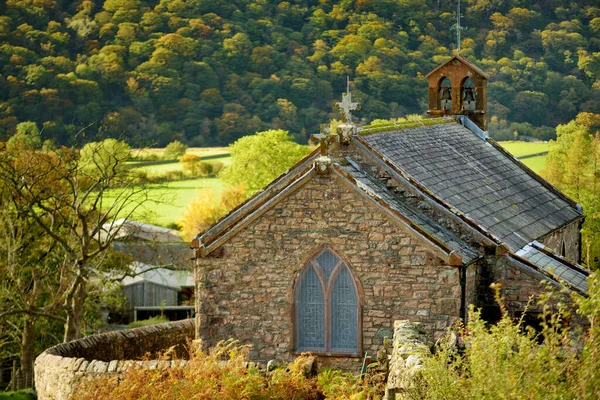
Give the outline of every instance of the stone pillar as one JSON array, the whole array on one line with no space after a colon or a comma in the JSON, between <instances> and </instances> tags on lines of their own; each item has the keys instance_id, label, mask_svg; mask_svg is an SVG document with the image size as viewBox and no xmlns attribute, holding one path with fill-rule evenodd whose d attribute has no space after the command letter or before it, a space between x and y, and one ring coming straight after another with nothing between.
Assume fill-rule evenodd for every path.
<instances>
[{"instance_id":1,"label":"stone pillar","mask_svg":"<svg viewBox=\"0 0 600 400\"><path fill-rule=\"evenodd\" d=\"M413 379L416 373L422 368L423 358L430 354L430 349L427 343L427 338L422 324L417 322L414 323L407 320L398 320L394 322L393 348L389 368L389 372L385 395L385 400L395 400L397 394L401 398L405 398L404 393L414 387Z\"/></svg>"}]
</instances>

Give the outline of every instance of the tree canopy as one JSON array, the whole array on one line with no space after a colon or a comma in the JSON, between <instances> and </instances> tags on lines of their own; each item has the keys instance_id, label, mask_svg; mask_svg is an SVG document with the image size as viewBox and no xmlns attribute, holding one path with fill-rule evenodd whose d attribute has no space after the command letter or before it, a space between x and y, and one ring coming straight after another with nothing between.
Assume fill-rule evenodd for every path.
<instances>
[{"instance_id":1,"label":"tree canopy","mask_svg":"<svg viewBox=\"0 0 600 400\"><path fill-rule=\"evenodd\" d=\"M72 2L49 0L31 2L9 1L0 3L0 140L16 133L17 125L28 120L37 124L43 139L55 138L60 145L99 139L75 134L94 122L104 136L125 138L132 144L164 146L176 139L191 146L225 145L262 129L289 130L297 140L304 141L331 117L331 104L344 89L346 75L353 79L355 98L363 104L358 119L395 118L425 111L427 91L424 75L449 57L457 46L454 31L455 3L432 0L378 1L211 1L81 0ZM595 1L467 0L464 9L462 54L491 74L489 94L490 114L498 122L490 124L491 135L531 134L544 138L552 137L551 127L568 122L581 112L600 112L600 8Z\"/></svg>"},{"instance_id":2,"label":"tree canopy","mask_svg":"<svg viewBox=\"0 0 600 400\"><path fill-rule=\"evenodd\" d=\"M304 156L310 152L310 147L296 144L289 132L282 130L269 130L260 132L253 135L243 137L230 146L231 158L231 164L223 169L219 176L226 182L233 186L244 185L250 195L261 189L287 170Z\"/></svg>"}]
</instances>

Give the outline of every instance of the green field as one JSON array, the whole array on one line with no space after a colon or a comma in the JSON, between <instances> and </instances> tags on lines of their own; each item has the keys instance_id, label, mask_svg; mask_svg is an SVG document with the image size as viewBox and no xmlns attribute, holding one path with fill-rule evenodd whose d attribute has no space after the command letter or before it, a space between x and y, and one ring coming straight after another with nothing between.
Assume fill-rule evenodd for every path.
<instances>
[{"instance_id":1,"label":"green field","mask_svg":"<svg viewBox=\"0 0 600 400\"><path fill-rule=\"evenodd\" d=\"M207 190L211 190L214 194L217 201L223 188L224 184L219 178L201 178L199 179L194 179L171 182L164 184L150 185L150 201L133 215L133 219L140 221L163 226L171 226L179 220L186 206L198 197L199 192Z\"/></svg>"},{"instance_id":2,"label":"green field","mask_svg":"<svg viewBox=\"0 0 600 400\"><path fill-rule=\"evenodd\" d=\"M549 142L535 142L513 141L504 141L499 143L500 145L516 157L519 158L529 155L547 152L549 151Z\"/></svg>"},{"instance_id":3,"label":"green field","mask_svg":"<svg viewBox=\"0 0 600 400\"><path fill-rule=\"evenodd\" d=\"M538 174L539 174L541 170L545 168L545 166L546 156L535 156L537 157L532 157L521 159L520 161L528 167Z\"/></svg>"},{"instance_id":4,"label":"green field","mask_svg":"<svg viewBox=\"0 0 600 400\"><path fill-rule=\"evenodd\" d=\"M499 143L500 145L520 160L524 164L535 172L539 174L541 170L545 167L545 163L546 155L532 156L531 155L547 152L549 151L549 142L534 142L512 141L504 141Z\"/></svg>"},{"instance_id":5,"label":"green field","mask_svg":"<svg viewBox=\"0 0 600 400\"><path fill-rule=\"evenodd\" d=\"M167 173L171 171L183 171L182 164L177 161L164 161L155 163L147 162L134 162L130 163L133 167L145 170L152 174L159 175ZM201 160L208 162L220 162L228 166L231 162L231 156L227 153L222 153L207 157L201 157Z\"/></svg>"}]
</instances>

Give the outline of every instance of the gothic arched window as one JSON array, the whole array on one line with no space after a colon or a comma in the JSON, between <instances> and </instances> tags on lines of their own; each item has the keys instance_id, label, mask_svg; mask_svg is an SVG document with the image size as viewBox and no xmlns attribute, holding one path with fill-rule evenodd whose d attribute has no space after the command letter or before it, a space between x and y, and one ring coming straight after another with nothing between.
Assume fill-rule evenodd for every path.
<instances>
[{"instance_id":1,"label":"gothic arched window","mask_svg":"<svg viewBox=\"0 0 600 400\"><path fill-rule=\"evenodd\" d=\"M462 109L467 110L475 110L476 108L475 86L473 80L468 76L463 83L462 92Z\"/></svg>"},{"instance_id":2,"label":"gothic arched window","mask_svg":"<svg viewBox=\"0 0 600 400\"><path fill-rule=\"evenodd\" d=\"M445 77L440 81L439 89L440 109L445 110L452 110L452 88L450 80Z\"/></svg>"},{"instance_id":3,"label":"gothic arched window","mask_svg":"<svg viewBox=\"0 0 600 400\"><path fill-rule=\"evenodd\" d=\"M295 349L299 352L303 351L322 352L358 355L360 351L360 302L357 287L350 271L345 262L330 249L326 248L315 255L306 265L300 273L295 283L294 291Z\"/></svg>"}]
</instances>

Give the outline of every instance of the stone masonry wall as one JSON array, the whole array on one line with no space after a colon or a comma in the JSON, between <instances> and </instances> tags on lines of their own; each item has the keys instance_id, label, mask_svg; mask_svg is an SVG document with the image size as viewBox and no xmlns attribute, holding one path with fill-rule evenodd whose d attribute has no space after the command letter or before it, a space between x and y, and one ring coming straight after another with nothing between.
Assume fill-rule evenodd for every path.
<instances>
[{"instance_id":1,"label":"stone masonry wall","mask_svg":"<svg viewBox=\"0 0 600 400\"><path fill-rule=\"evenodd\" d=\"M544 238L543 243L546 246L554 250L557 255L562 255L563 243L564 243L565 252L564 256L570 260L577 263L581 262L580 247L580 237L579 233L581 221L577 220L548 236Z\"/></svg>"},{"instance_id":2,"label":"stone masonry wall","mask_svg":"<svg viewBox=\"0 0 600 400\"><path fill-rule=\"evenodd\" d=\"M35 362L35 384L39 400L64 400L72 398L74 392L78 385L87 379L104 375L119 375L132 367L167 368L186 363L185 359L188 355L185 349L186 341L194 338L194 321L190 319L128 330L111 332L89 336L82 339L52 347L38 356ZM179 360L173 361L154 360L138 361L147 353L154 353L168 349L176 345L175 352Z\"/></svg>"},{"instance_id":3,"label":"stone masonry wall","mask_svg":"<svg viewBox=\"0 0 600 400\"><path fill-rule=\"evenodd\" d=\"M292 309L294 281L311 256L327 245L344 259L358 283L362 306L362 338L363 350L375 355L385 336L391 336L394 320L408 319L422 323L430 337L441 335L459 316L460 300L459 268L446 265L403 227L394 222L378 208L335 175L315 176L314 178L257 219L223 245L218 257L201 258L196 261L206 279L197 282L199 291L204 291L205 300L199 306L202 338L212 344L219 339L236 338L243 344L252 344L251 359L262 362L272 359L287 361L294 357ZM321 362L327 364L336 363L330 358Z\"/></svg>"}]
</instances>

